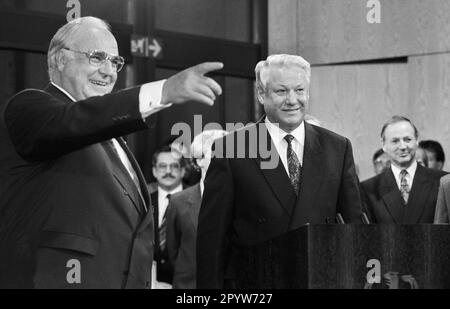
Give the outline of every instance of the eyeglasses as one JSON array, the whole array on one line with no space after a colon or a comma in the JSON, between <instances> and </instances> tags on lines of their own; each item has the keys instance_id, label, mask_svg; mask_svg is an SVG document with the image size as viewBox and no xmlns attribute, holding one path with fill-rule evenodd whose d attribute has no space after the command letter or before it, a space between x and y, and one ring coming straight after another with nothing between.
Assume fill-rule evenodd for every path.
<instances>
[{"instance_id":1,"label":"eyeglasses","mask_svg":"<svg viewBox=\"0 0 450 309\"><path fill-rule=\"evenodd\" d=\"M176 171L180 170L181 167L179 163L172 163L168 165L165 163L158 163L156 166L156 167L159 172L163 172L167 170L168 166L172 171Z\"/></svg>"},{"instance_id":2,"label":"eyeglasses","mask_svg":"<svg viewBox=\"0 0 450 309\"><path fill-rule=\"evenodd\" d=\"M105 52L96 50L89 52L85 52L73 50L65 47L64 49L74 52L86 55L88 58L91 65L99 67L103 65L104 64L106 60L110 60L114 69L118 72L123 68L125 62L123 57L119 56L112 56Z\"/></svg>"}]
</instances>

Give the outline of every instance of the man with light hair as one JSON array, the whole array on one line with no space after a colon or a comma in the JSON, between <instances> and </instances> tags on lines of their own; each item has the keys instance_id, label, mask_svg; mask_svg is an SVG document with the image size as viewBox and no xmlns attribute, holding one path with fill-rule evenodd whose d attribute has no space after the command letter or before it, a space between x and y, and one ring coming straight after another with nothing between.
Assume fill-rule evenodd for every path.
<instances>
[{"instance_id":1,"label":"man with light hair","mask_svg":"<svg viewBox=\"0 0 450 309\"><path fill-rule=\"evenodd\" d=\"M224 147L225 159L218 156L212 159L205 181L205 189L199 216L197 247L197 288L264 288L259 281L248 282L246 274L248 260L242 257L241 250L264 242L307 224L333 222L339 212L346 222L361 222L361 202L350 140L326 129L309 124L304 119L309 98L311 69L309 63L300 56L280 54L271 56L257 64L255 70L258 101L264 106L266 115L259 122L232 133L215 142L214 149ZM262 164L267 158L262 155L263 145L270 149L271 157L280 157L275 166L264 168ZM246 157L242 158L232 154L231 146L240 153L250 154L257 149L257 158ZM256 131L257 141L247 139L243 145L238 137Z\"/></svg>"},{"instance_id":2,"label":"man with light hair","mask_svg":"<svg viewBox=\"0 0 450 309\"><path fill-rule=\"evenodd\" d=\"M212 154L211 148L214 141L219 138L223 137L228 132L221 130L206 130L196 136L191 145L191 154L196 164L201 169L201 179L198 184L173 195L171 197L167 211L167 245L170 259L174 269L174 275L172 285L174 289L196 289L196 242L198 218L204 186L204 181L206 173L208 169Z\"/></svg>"},{"instance_id":3,"label":"man with light hair","mask_svg":"<svg viewBox=\"0 0 450 309\"><path fill-rule=\"evenodd\" d=\"M150 288L154 241L152 206L140 168L121 136L145 129L151 121L149 116L172 105L193 101L212 105L222 88L212 79L203 75L223 67L221 63L204 63L187 69L165 80L149 83L112 93L119 72L124 67L124 59L118 55L117 43L106 22L94 17L85 17L68 22L58 30L50 43L48 54L48 64L50 83L44 90L25 89L0 106L0 180L3 189L0 195L0 288Z\"/></svg>"}]
</instances>

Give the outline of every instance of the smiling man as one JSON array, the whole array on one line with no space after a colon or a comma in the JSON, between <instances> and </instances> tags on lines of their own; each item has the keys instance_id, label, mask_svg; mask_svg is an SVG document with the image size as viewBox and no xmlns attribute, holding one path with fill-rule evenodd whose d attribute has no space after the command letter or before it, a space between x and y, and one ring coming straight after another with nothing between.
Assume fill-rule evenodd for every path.
<instances>
[{"instance_id":1,"label":"smiling man","mask_svg":"<svg viewBox=\"0 0 450 309\"><path fill-rule=\"evenodd\" d=\"M257 64L255 69L258 101L264 106L266 116L256 124L248 126L216 141L214 150L226 147L224 159L218 156L212 159L206 176L204 193L199 218L197 244L197 288L241 288L238 277L246 272L240 260L239 248L256 245L308 223L333 223L337 213L341 213L346 222L361 222L361 202L350 140L323 128L306 123L304 118L309 98L311 68L309 63L299 55L271 55ZM261 153L265 146L270 148L271 156L277 157L277 164L271 168L264 168L261 162L268 159ZM256 158L248 155L258 149ZM251 137L243 143L241 138L246 135ZM265 288L255 281L254 288ZM232 144L236 153L230 151Z\"/></svg>"},{"instance_id":2,"label":"smiling man","mask_svg":"<svg viewBox=\"0 0 450 309\"><path fill-rule=\"evenodd\" d=\"M152 206L140 168L121 136L145 129L150 121L149 116L172 105L193 101L212 105L221 88L215 81L203 74L222 68L222 63L204 63L185 70L165 80L149 83L112 93L113 87L124 64L124 59L118 55L118 44L105 21L92 17L82 17L62 26L51 40L48 52L48 63L50 83L45 90L29 89L22 91L0 106L0 183L2 183L0 195L0 288L150 288L153 253L154 229Z\"/></svg>"},{"instance_id":3,"label":"smiling man","mask_svg":"<svg viewBox=\"0 0 450 309\"><path fill-rule=\"evenodd\" d=\"M433 223L440 178L447 173L427 168L417 163L416 158L416 153L418 146L418 130L408 118L400 116L394 116L383 125L381 132L381 141L384 152L390 157L391 166L380 174L363 182L362 188L365 206L373 222L380 223L396 223L400 224Z\"/></svg>"}]
</instances>

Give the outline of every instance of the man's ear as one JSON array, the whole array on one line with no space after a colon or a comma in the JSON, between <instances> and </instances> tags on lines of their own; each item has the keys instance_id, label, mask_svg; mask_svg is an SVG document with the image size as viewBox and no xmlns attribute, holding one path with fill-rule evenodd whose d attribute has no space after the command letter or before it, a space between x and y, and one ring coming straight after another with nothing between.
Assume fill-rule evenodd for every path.
<instances>
[{"instance_id":1,"label":"man's ear","mask_svg":"<svg viewBox=\"0 0 450 309\"><path fill-rule=\"evenodd\" d=\"M64 68L67 61L67 55L62 51L64 50L60 50L55 54L56 66L59 72L63 71Z\"/></svg>"},{"instance_id":2,"label":"man's ear","mask_svg":"<svg viewBox=\"0 0 450 309\"><path fill-rule=\"evenodd\" d=\"M157 177L156 174L157 176L156 169L154 166L152 169L152 173L155 178Z\"/></svg>"},{"instance_id":3,"label":"man's ear","mask_svg":"<svg viewBox=\"0 0 450 309\"><path fill-rule=\"evenodd\" d=\"M380 139L381 145L381 146L384 152L386 152L384 140L383 142L383 138Z\"/></svg>"},{"instance_id":4,"label":"man's ear","mask_svg":"<svg viewBox=\"0 0 450 309\"><path fill-rule=\"evenodd\" d=\"M181 172L181 177L182 179L185 175L186 170L185 167L182 167Z\"/></svg>"},{"instance_id":5,"label":"man's ear","mask_svg":"<svg viewBox=\"0 0 450 309\"><path fill-rule=\"evenodd\" d=\"M259 103L263 105L264 103L264 101L265 93L263 89L258 88L257 91L257 96Z\"/></svg>"}]
</instances>

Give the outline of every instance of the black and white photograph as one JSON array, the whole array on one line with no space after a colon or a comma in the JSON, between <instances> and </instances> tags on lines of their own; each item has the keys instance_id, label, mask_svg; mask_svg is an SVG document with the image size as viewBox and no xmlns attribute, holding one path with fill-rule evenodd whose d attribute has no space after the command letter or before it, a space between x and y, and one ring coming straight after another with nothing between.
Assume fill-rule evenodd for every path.
<instances>
[{"instance_id":1,"label":"black and white photograph","mask_svg":"<svg viewBox=\"0 0 450 309\"><path fill-rule=\"evenodd\" d=\"M219 304L276 304L282 301L280 290L291 290L450 289L450 164L445 159L450 153L450 0L0 0L0 290L23 289L125 289L144 290L149 295L169 296L167 304L191 304L203 307Z\"/></svg>"}]
</instances>

